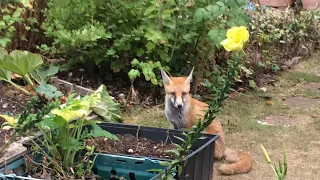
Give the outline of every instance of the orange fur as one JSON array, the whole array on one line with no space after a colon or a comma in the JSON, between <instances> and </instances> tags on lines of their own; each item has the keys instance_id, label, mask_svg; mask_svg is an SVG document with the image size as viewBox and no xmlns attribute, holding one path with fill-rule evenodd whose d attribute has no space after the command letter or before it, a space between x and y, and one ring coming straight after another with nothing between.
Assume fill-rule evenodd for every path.
<instances>
[{"instance_id":1,"label":"orange fur","mask_svg":"<svg viewBox=\"0 0 320 180\"><path fill-rule=\"evenodd\" d=\"M193 98L189 95L190 87L190 79L192 73L187 77L171 77L170 76L170 80L164 79L164 85L166 93L166 99L175 98L174 102L178 101L178 99L185 99L185 104L184 106L185 110L184 117L186 122L184 127L189 129L194 125L196 125L199 118L202 118L208 108L208 104L204 103ZM216 141L215 152L214 156L218 159L225 158L230 164L222 164L217 168L222 174L226 174L228 175L240 173L245 173L249 172L252 168L252 157L244 153L230 149L225 146L225 139L223 129L220 120L216 119L207 127L206 132L212 134L219 134L220 138ZM169 78L165 76L167 74L163 74L163 78ZM174 92L174 95L171 93Z\"/></svg>"}]
</instances>

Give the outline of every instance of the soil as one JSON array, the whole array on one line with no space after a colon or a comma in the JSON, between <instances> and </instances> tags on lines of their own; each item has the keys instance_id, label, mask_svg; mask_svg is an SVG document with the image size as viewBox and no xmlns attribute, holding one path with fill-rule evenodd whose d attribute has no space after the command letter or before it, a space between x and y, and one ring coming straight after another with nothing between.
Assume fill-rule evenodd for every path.
<instances>
[{"instance_id":1,"label":"soil","mask_svg":"<svg viewBox=\"0 0 320 180\"><path fill-rule=\"evenodd\" d=\"M158 158L172 159L174 158L174 154L170 152L166 152L169 150L176 149L175 145L169 143L165 143L161 141L157 142L144 138L137 138L134 136L129 134L121 135L117 134L117 136L120 140L121 141L117 141L110 139L109 139L102 137L94 139L90 139L85 142L86 145L95 145L96 151L100 152L118 154L127 154L139 156L142 156Z\"/></svg>"},{"instance_id":2,"label":"soil","mask_svg":"<svg viewBox=\"0 0 320 180\"><path fill-rule=\"evenodd\" d=\"M16 90L11 86L0 82L0 114L6 114L17 115L23 111L27 102L28 97ZM2 147L5 143L6 139L10 139L11 130L5 130L1 128L0 129L0 147ZM5 123L4 119L0 117L0 128L2 125L4 121Z\"/></svg>"},{"instance_id":3,"label":"soil","mask_svg":"<svg viewBox=\"0 0 320 180\"><path fill-rule=\"evenodd\" d=\"M11 86L6 84L1 85L0 83L0 114L9 113L13 113L11 114L16 115L20 113L24 110L25 105L27 102L28 97L16 90Z\"/></svg>"},{"instance_id":4,"label":"soil","mask_svg":"<svg viewBox=\"0 0 320 180\"><path fill-rule=\"evenodd\" d=\"M93 90L98 88L101 84L105 84L110 95L116 99L121 105L122 99L128 100L127 104L142 104L146 106L158 105L164 101L163 98L164 97L161 93L162 89L161 87L152 86L150 82L146 82L145 80L141 81L137 80L134 85L133 93L131 92L129 98L127 97L129 93L130 87L130 82L127 77L120 77L115 73L109 73L115 77L103 77L100 73L96 72L91 72L87 71L80 67L75 68L75 69L63 72L61 72L57 75L59 79L61 79L84 87Z\"/></svg>"}]
</instances>

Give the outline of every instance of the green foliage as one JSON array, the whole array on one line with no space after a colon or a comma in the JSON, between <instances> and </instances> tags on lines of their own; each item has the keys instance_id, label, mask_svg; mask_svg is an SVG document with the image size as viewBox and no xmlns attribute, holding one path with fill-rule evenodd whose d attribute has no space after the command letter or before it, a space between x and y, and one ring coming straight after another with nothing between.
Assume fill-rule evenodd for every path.
<instances>
[{"instance_id":1,"label":"green foliage","mask_svg":"<svg viewBox=\"0 0 320 180\"><path fill-rule=\"evenodd\" d=\"M103 85L102 84L92 95L91 93L90 97L95 99L94 103L92 106L92 108L93 112L94 112L101 117L106 121L113 122L122 122L121 118L120 117L120 104L114 102L106 89L107 88Z\"/></svg>"},{"instance_id":2,"label":"green foliage","mask_svg":"<svg viewBox=\"0 0 320 180\"><path fill-rule=\"evenodd\" d=\"M41 163L47 166L40 166L47 171L50 176L57 177L71 177L79 178L90 174L94 161L90 157L94 151L94 147L84 146L83 141L89 138L100 137L104 137L118 140L118 137L100 128L95 120L88 120L89 115L93 112L96 107L104 103L111 104L106 99L107 94L104 86L102 86L95 92L81 98L74 98L74 94L70 96L65 104L60 105L58 101L49 103L42 108L37 105L40 101L32 101L33 103L27 105L26 109L19 118L19 120L14 130L17 132L27 133L27 130L37 128L42 134L42 139L36 136L35 139L31 139L33 146L33 152L43 156ZM114 118L111 114L108 107L105 108L103 113L101 108L99 112L105 115L104 117ZM32 107L36 108L38 113L34 115L30 108ZM90 132L85 128L86 125L93 126ZM49 87L47 91L51 91L53 87ZM86 149L87 153L82 154ZM33 98L36 100L37 96ZM37 166L40 164L34 164Z\"/></svg>"},{"instance_id":3,"label":"green foliage","mask_svg":"<svg viewBox=\"0 0 320 180\"><path fill-rule=\"evenodd\" d=\"M43 65L43 61L41 56L27 51L20 51L16 50L7 55L6 49L0 48L0 80L4 80L23 92L29 95L29 92L24 89L18 85L11 81L11 73L15 73L22 76L25 81L35 90L35 92L45 96L50 99L59 97L63 95L61 92L57 91L55 87L51 85L46 84L50 76L51 76L57 73L59 69L56 66L50 65L48 69ZM32 78L40 85L36 89L31 79Z\"/></svg>"},{"instance_id":4,"label":"green foliage","mask_svg":"<svg viewBox=\"0 0 320 180\"><path fill-rule=\"evenodd\" d=\"M92 130L90 132L89 136L96 138L99 137L107 137L117 140L119 140L119 138L115 135L112 134L107 131L104 130L96 124L92 124Z\"/></svg>"},{"instance_id":5,"label":"green foliage","mask_svg":"<svg viewBox=\"0 0 320 180\"><path fill-rule=\"evenodd\" d=\"M15 73L25 77L34 70L42 64L43 64L43 61L41 56L36 54L31 53L27 51L20 51L16 50L4 56L4 57L0 59L0 67L8 70Z\"/></svg>"},{"instance_id":6,"label":"green foliage","mask_svg":"<svg viewBox=\"0 0 320 180\"><path fill-rule=\"evenodd\" d=\"M50 79L48 78L56 74L57 72L58 74L59 69L58 67L51 64L50 64L48 68L44 67L46 66L41 66L31 72L31 75L34 80L37 81L38 85L39 84L45 83Z\"/></svg>"},{"instance_id":7,"label":"green foliage","mask_svg":"<svg viewBox=\"0 0 320 180\"><path fill-rule=\"evenodd\" d=\"M235 25L247 25L249 20L247 14L242 8L245 1L228 0L212 1L201 0L196 2L184 0L180 1L160 1L156 0L126 1L111 0L109 1L99 0L95 1L87 0L49 0L45 23L43 25L46 35L54 39L53 47L60 53L65 54L70 58L69 65L86 61L92 61L98 65L109 66L113 72L122 72L127 73L131 81L143 74L146 81L151 81L154 85L162 84L159 82L160 76L156 75L155 71L161 66L168 71L171 67L172 72L182 71L196 65L198 59L210 60L210 52L215 52L219 50L222 38L225 37L226 29Z\"/></svg>"},{"instance_id":8,"label":"green foliage","mask_svg":"<svg viewBox=\"0 0 320 180\"><path fill-rule=\"evenodd\" d=\"M42 83L40 86L36 87L36 93L40 95L44 95L46 98L51 99L58 99L59 97L63 96L62 92L58 91L56 87L52 85L48 84Z\"/></svg>"},{"instance_id":9,"label":"green foliage","mask_svg":"<svg viewBox=\"0 0 320 180\"><path fill-rule=\"evenodd\" d=\"M1 14L3 14L3 16L0 16L0 32L2 32L0 38L0 47L4 47L4 48L10 43L16 29L14 25L16 22L20 23L24 20L22 19L24 18L20 17L22 12L22 8L19 8L12 5L9 5L7 8L1 9Z\"/></svg>"},{"instance_id":10,"label":"green foliage","mask_svg":"<svg viewBox=\"0 0 320 180\"><path fill-rule=\"evenodd\" d=\"M320 27L320 15L319 11L295 11L295 9L288 9L284 11L280 11L276 9L261 6L263 7L256 7L257 11L250 12L251 16L250 25L251 40L248 49L254 52L247 59L255 64L258 69L268 69L274 72L278 72L281 69L278 67L284 60L288 60L297 56L305 56L312 52L312 48L318 41L320 34L318 30Z\"/></svg>"},{"instance_id":11,"label":"green foliage","mask_svg":"<svg viewBox=\"0 0 320 180\"><path fill-rule=\"evenodd\" d=\"M19 29L20 28L21 28L26 31L37 31L34 29L32 29L32 26L37 23L38 23L36 19L31 17L23 18L22 15L28 8L28 10L32 10L29 4L34 0L30 0L12 1L5 0L0 2L1 9L0 12L0 47L6 48L11 42L14 35L16 31L16 25L20 25ZM26 40L24 36L22 36L18 37L22 40Z\"/></svg>"},{"instance_id":12,"label":"green foliage","mask_svg":"<svg viewBox=\"0 0 320 180\"><path fill-rule=\"evenodd\" d=\"M143 73L146 81L151 81L154 85L158 85L159 83L154 72L153 71L154 69L158 69L161 68L161 65L159 61L155 63L153 61L145 62L140 62L136 59L134 59L131 63L133 67L140 69ZM139 76L140 78L140 71L136 69L131 69L128 74L130 79L132 81Z\"/></svg>"},{"instance_id":13,"label":"green foliage","mask_svg":"<svg viewBox=\"0 0 320 180\"><path fill-rule=\"evenodd\" d=\"M9 54L8 55L6 50L0 47L0 80L3 80L9 83L21 91L28 95L29 95L29 92L24 89L20 86L11 81L11 74L14 73L21 75L26 82L34 89L35 89L34 85L30 78L30 74L43 63L41 56L36 54L31 53L27 51L21 51L15 50Z\"/></svg>"}]
</instances>

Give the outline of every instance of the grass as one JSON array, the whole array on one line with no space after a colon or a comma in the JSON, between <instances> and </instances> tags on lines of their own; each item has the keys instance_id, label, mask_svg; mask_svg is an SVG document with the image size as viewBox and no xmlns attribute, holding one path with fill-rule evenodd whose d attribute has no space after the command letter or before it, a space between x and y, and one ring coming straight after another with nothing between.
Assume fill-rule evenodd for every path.
<instances>
[{"instance_id":1,"label":"grass","mask_svg":"<svg viewBox=\"0 0 320 180\"><path fill-rule=\"evenodd\" d=\"M126 124L137 124L145 126L157 127L164 128L169 128L172 126L171 125L166 119L164 115L164 110L156 108L157 109L151 109L153 108L148 109L139 107L133 107L123 114L122 113L122 118Z\"/></svg>"},{"instance_id":2,"label":"grass","mask_svg":"<svg viewBox=\"0 0 320 180\"><path fill-rule=\"evenodd\" d=\"M308 61L303 61L293 69L282 74L278 79L276 87L266 86L267 92L255 91L240 93L235 93L232 99L228 99L218 116L223 123L224 129L226 133L226 143L228 147L248 153L253 157L254 161L253 169L251 173L231 176L223 176L214 171L214 179L229 180L258 179L275 179L272 170L266 163L263 155L259 146L260 143L264 145L273 160L277 160L283 157L283 148L285 147L287 152L288 166L288 174L287 179L293 180L308 179L320 179L320 164L318 159L320 156L320 140L319 136L320 130L320 108L319 104L313 109L309 109L293 108L284 104L283 99L295 96L300 96L312 98L320 98L320 91L316 89L311 90L304 88L304 85L310 83L320 83L320 77L314 73L315 69L320 69L320 55L316 55ZM149 109L136 107L123 114L123 118L126 123L130 123L156 127L173 128L165 118L163 108ZM262 120L269 115L283 115L295 119L294 125L288 127L259 125L256 120ZM264 96L270 96L275 105L267 105Z\"/></svg>"}]
</instances>

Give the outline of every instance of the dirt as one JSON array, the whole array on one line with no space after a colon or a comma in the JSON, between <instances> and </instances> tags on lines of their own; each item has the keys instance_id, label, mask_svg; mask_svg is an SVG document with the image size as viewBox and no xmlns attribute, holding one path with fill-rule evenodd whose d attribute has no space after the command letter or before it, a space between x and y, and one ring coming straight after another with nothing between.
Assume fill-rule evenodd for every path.
<instances>
[{"instance_id":1,"label":"dirt","mask_svg":"<svg viewBox=\"0 0 320 180\"><path fill-rule=\"evenodd\" d=\"M11 86L7 84L3 83L1 84L0 85L0 114L18 115L19 114L23 111L27 102L28 97L16 90ZM10 138L11 130L5 130L1 128L0 129L0 147L1 147L5 144L6 140ZM0 128L2 125L4 121L5 123L4 119L0 117Z\"/></svg>"},{"instance_id":2,"label":"dirt","mask_svg":"<svg viewBox=\"0 0 320 180\"><path fill-rule=\"evenodd\" d=\"M316 68L314 71L314 74L320 77L320 68Z\"/></svg>"},{"instance_id":3,"label":"dirt","mask_svg":"<svg viewBox=\"0 0 320 180\"><path fill-rule=\"evenodd\" d=\"M127 154L139 156L142 156L158 158L172 159L174 158L174 154L170 152L165 152L169 150L175 149L175 145L169 143L165 143L161 141L158 142L154 141L144 138L138 138L132 135L127 134L123 135L121 135L117 134L117 136L120 140L121 141L117 141L110 139L109 139L102 137L94 139L90 139L85 142L86 145L95 145L96 150L97 152L101 152L117 154Z\"/></svg>"},{"instance_id":4,"label":"dirt","mask_svg":"<svg viewBox=\"0 0 320 180\"><path fill-rule=\"evenodd\" d=\"M6 84L1 85L3 86L0 85L0 114L8 113L11 114L16 115L20 113L24 110L25 105L27 102L28 97L16 90L11 86Z\"/></svg>"},{"instance_id":5,"label":"dirt","mask_svg":"<svg viewBox=\"0 0 320 180\"><path fill-rule=\"evenodd\" d=\"M141 81L137 80L134 85L134 89L130 93L129 99L128 97L130 88L130 82L127 77L120 77L115 73L108 74L115 77L104 77L100 73L96 71L92 72L87 71L81 67L77 67L72 70L62 72L58 74L58 78L84 87L93 90L97 88L102 84L106 85L108 91L111 96L116 100L121 103L122 99L128 100L128 105L137 104L142 104L146 106L152 106L157 105L163 101L163 95L161 94L162 88L157 86L152 86L150 82L146 82L145 80Z\"/></svg>"},{"instance_id":6,"label":"dirt","mask_svg":"<svg viewBox=\"0 0 320 180\"><path fill-rule=\"evenodd\" d=\"M316 91L320 91L320 83L304 83L306 84L302 84L301 87L302 88L308 90Z\"/></svg>"}]
</instances>

